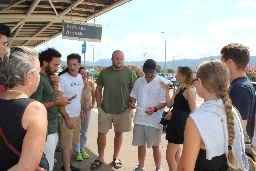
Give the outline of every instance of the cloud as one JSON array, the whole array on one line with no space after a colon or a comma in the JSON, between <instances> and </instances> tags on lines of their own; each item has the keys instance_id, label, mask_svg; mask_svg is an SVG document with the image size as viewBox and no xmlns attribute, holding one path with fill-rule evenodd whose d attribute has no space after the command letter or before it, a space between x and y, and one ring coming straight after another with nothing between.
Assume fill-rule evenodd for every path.
<instances>
[{"instance_id":1,"label":"cloud","mask_svg":"<svg viewBox=\"0 0 256 171\"><path fill-rule=\"evenodd\" d=\"M201 8L205 10L206 11L210 10L209 9L207 5L205 3L204 6L203 4Z\"/></svg>"},{"instance_id":2,"label":"cloud","mask_svg":"<svg viewBox=\"0 0 256 171\"><path fill-rule=\"evenodd\" d=\"M244 0L239 3L237 5L238 8L247 8L251 7L256 8L256 2L254 2L251 0Z\"/></svg>"},{"instance_id":3,"label":"cloud","mask_svg":"<svg viewBox=\"0 0 256 171\"><path fill-rule=\"evenodd\" d=\"M166 53L167 61L172 61L172 56L175 56L175 60L184 59L184 58L191 59L201 58L205 56L217 56L221 52L219 52L222 47L231 42L239 42L249 46L252 57L256 55L256 50L255 48L256 36L253 31L256 29L256 17L248 17L246 18L238 17L230 20L222 21L214 21L208 24L207 28L199 32L202 34L196 35L193 33L184 33L179 36L175 34L167 35L166 44ZM142 34L139 32L133 32L120 39L115 40L110 38L108 39L103 38L101 43L97 43L87 42L87 51L85 55L86 61L93 61L93 55L92 53L93 49L90 45L94 44L94 61L98 61L100 59L110 59L113 51L119 49L125 53L126 60L131 61L140 61L144 60L143 52L146 52L145 59L151 58L157 61L164 61L165 57L165 38L163 34L159 33L150 35L148 34ZM71 53L77 53L81 55L83 60L84 55L81 53L83 41L70 40L64 39L60 36L36 48L37 51L43 50L49 47L54 47L63 54L62 60L66 60L66 56ZM248 33L252 31L252 34Z\"/></svg>"},{"instance_id":4,"label":"cloud","mask_svg":"<svg viewBox=\"0 0 256 171\"><path fill-rule=\"evenodd\" d=\"M234 31L241 29L256 29L256 18L254 17L243 18L241 17L236 17L238 18L234 18L225 22L215 21L209 24L208 26L209 30L214 31L217 35L222 36L228 34L229 34Z\"/></svg>"},{"instance_id":5,"label":"cloud","mask_svg":"<svg viewBox=\"0 0 256 171\"><path fill-rule=\"evenodd\" d=\"M189 10L182 11L181 15L182 14L183 15L187 15L192 11L188 9Z\"/></svg>"}]
</instances>

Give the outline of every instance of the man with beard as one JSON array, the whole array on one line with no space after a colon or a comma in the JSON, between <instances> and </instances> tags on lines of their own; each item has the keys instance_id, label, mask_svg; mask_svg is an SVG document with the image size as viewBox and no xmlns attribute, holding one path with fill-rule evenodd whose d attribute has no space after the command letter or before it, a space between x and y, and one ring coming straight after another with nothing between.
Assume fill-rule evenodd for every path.
<instances>
[{"instance_id":1,"label":"man with beard","mask_svg":"<svg viewBox=\"0 0 256 171\"><path fill-rule=\"evenodd\" d=\"M8 26L5 25L0 23L0 64L1 64L3 56L6 54L7 50L7 38L10 34L10 30ZM5 92L5 90L4 86L0 85L0 94L4 92Z\"/></svg>"},{"instance_id":2,"label":"man with beard","mask_svg":"<svg viewBox=\"0 0 256 171\"><path fill-rule=\"evenodd\" d=\"M122 133L127 132L131 130L131 114L132 110L129 107L129 95L132 89L134 83L136 79L135 73L128 67L124 66L124 54L121 50L117 50L113 52L111 60L113 65L101 71L96 81L97 85L96 90L96 99L98 110L98 136L97 140L98 146L98 151L99 155L97 160L94 161L91 165L91 169L95 170L100 167L103 163L104 159L104 151L106 144L106 135L108 130L112 128L112 123L113 123L115 135L114 142L113 167L116 169L123 167L121 161L118 157L119 152L121 148L123 138ZM103 97L102 94L102 89L103 91Z\"/></svg>"},{"instance_id":3,"label":"man with beard","mask_svg":"<svg viewBox=\"0 0 256 171\"><path fill-rule=\"evenodd\" d=\"M49 171L53 171L54 159L54 154L55 150L58 140L57 132L58 120L58 106L65 106L71 102L66 99L67 98L61 97L56 97L56 94L58 86L59 80L59 76L58 76L54 74L58 71L58 67L60 64L61 59L60 61L61 54L56 50L52 48L49 48L39 53L39 58L41 70L40 73L40 81L37 89L35 93L31 95L30 99L31 98L41 102L46 108L47 110L48 129L47 130L47 140L45 144L44 152L49 163Z\"/></svg>"},{"instance_id":4,"label":"man with beard","mask_svg":"<svg viewBox=\"0 0 256 171\"><path fill-rule=\"evenodd\" d=\"M133 109L137 108L134 121L133 139L132 144L134 146L138 146L138 155L139 165L133 171L145 171L144 166L146 154L146 148L153 148L153 155L156 168L155 171L160 171L161 161L161 151L160 147L162 131L162 125L159 123L161 119L163 111L166 106L166 94L165 90L161 88L160 82L164 80L155 73L156 69L156 62L152 59L147 59L143 66L143 71L146 75L137 79L132 90L130 94L131 98L131 106ZM137 107L136 106L136 101L137 103Z\"/></svg>"}]
</instances>

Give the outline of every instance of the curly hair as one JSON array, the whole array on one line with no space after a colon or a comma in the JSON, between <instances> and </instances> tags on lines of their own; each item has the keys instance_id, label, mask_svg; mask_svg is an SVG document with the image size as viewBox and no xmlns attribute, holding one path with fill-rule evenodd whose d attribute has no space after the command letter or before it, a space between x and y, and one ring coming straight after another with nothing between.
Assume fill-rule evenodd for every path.
<instances>
[{"instance_id":1,"label":"curly hair","mask_svg":"<svg viewBox=\"0 0 256 171\"><path fill-rule=\"evenodd\" d=\"M228 144L231 148L232 147L234 138L235 138L234 127L234 118L232 110L232 103L229 97L228 90L229 82L230 78L228 69L225 63L224 63L219 60L216 59L212 60L206 61L200 64L196 72L196 77L201 79L202 84L209 93L212 93L223 100L223 103L227 117L228 132L229 136ZM235 164L235 159L232 150L229 149L228 155L228 159L231 164Z\"/></svg>"},{"instance_id":2,"label":"curly hair","mask_svg":"<svg viewBox=\"0 0 256 171\"><path fill-rule=\"evenodd\" d=\"M79 64L80 62L81 64L81 56L80 55L76 53L73 53L67 56L67 62L71 59L77 59Z\"/></svg>"},{"instance_id":3,"label":"curly hair","mask_svg":"<svg viewBox=\"0 0 256 171\"><path fill-rule=\"evenodd\" d=\"M1 34L6 36L7 37L11 36L10 35L10 28L4 24L0 23L0 36Z\"/></svg>"},{"instance_id":4,"label":"curly hair","mask_svg":"<svg viewBox=\"0 0 256 171\"><path fill-rule=\"evenodd\" d=\"M184 84L187 86L191 86L193 85L192 78L193 80L193 75L192 71L189 67L185 66L183 67L179 67L178 70L177 75L179 74L183 76L184 76L185 80L184 78Z\"/></svg>"},{"instance_id":5,"label":"curly hair","mask_svg":"<svg viewBox=\"0 0 256 171\"><path fill-rule=\"evenodd\" d=\"M61 58L62 55L56 50L53 48L48 48L45 50L40 52L39 55L40 66L44 65L43 64L43 61L47 61L45 62L50 63L54 57L57 58Z\"/></svg>"},{"instance_id":6,"label":"curly hair","mask_svg":"<svg viewBox=\"0 0 256 171\"><path fill-rule=\"evenodd\" d=\"M228 59L232 59L234 62L238 70L245 70L250 60L250 56L249 47L246 46L239 43L230 43L222 48L220 52L222 55L222 60L223 58L226 62Z\"/></svg>"},{"instance_id":7,"label":"curly hair","mask_svg":"<svg viewBox=\"0 0 256 171\"><path fill-rule=\"evenodd\" d=\"M16 46L18 47L12 47L10 50L10 54L6 54L3 58L0 69L0 84L1 84L8 88L12 88L18 85L25 85L27 84L26 79L26 74L29 72L35 72L38 66L36 61L38 57L38 55L36 51L30 48L21 46Z\"/></svg>"}]
</instances>

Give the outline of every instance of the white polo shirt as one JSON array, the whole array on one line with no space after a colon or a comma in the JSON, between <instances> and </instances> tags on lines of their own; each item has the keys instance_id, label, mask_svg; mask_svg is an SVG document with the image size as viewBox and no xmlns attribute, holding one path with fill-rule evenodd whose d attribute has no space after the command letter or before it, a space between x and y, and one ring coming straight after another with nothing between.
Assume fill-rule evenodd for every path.
<instances>
[{"instance_id":1,"label":"white polo shirt","mask_svg":"<svg viewBox=\"0 0 256 171\"><path fill-rule=\"evenodd\" d=\"M160 124L159 123L162 117L162 112L163 114L164 108L156 111L158 112L154 112L153 115L149 115L145 113L145 109L149 107L154 107L161 103L166 103L166 91L161 87L160 82L165 80L160 76L156 75L156 76L153 80L148 83L147 82L144 76L137 79L132 90L130 94L130 96L135 98L136 100L137 98L137 105L134 122L136 124L150 126L155 128L162 129L162 125Z\"/></svg>"}]
</instances>

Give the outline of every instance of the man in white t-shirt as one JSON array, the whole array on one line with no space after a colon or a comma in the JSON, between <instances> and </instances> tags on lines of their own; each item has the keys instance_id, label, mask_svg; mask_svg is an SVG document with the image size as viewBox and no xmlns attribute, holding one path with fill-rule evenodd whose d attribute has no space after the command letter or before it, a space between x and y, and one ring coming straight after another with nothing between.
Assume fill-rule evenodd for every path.
<instances>
[{"instance_id":1,"label":"man in white t-shirt","mask_svg":"<svg viewBox=\"0 0 256 171\"><path fill-rule=\"evenodd\" d=\"M58 90L58 97L76 97L71 100L71 104L64 107L59 107L60 114L59 117L60 144L60 146L62 149L62 153L63 165L61 169L63 171L80 171L80 169L75 167L70 164L71 157L73 150L74 144L77 144L79 142L80 134L80 116L81 108L82 106L83 115L82 120L83 118L83 123L86 123L87 117L85 103L83 102L84 98L81 98L84 85L82 77L78 72L81 65L81 56L73 53L67 56L68 71L60 76L60 80Z\"/></svg>"},{"instance_id":2,"label":"man in white t-shirt","mask_svg":"<svg viewBox=\"0 0 256 171\"><path fill-rule=\"evenodd\" d=\"M144 163L146 155L146 146L153 149L153 153L156 169L156 171L160 171L161 161L161 152L159 147L161 142L162 129L162 125L159 123L162 117L162 114L166 105L166 94L165 90L161 88L160 82L165 80L156 74L155 75L156 67L156 62L152 59L147 59L143 66L143 71L146 75L137 79L132 90L130 94L131 100L131 107L136 108L136 112L134 120L133 140L132 143L133 146L138 146L138 153L139 165L133 171L144 171ZM135 103L137 102L137 108Z\"/></svg>"}]
</instances>

